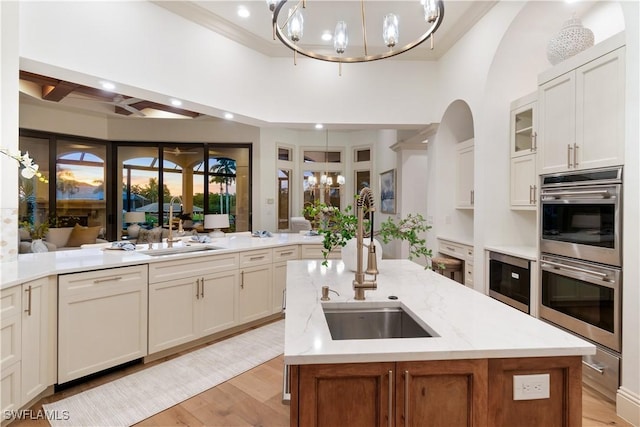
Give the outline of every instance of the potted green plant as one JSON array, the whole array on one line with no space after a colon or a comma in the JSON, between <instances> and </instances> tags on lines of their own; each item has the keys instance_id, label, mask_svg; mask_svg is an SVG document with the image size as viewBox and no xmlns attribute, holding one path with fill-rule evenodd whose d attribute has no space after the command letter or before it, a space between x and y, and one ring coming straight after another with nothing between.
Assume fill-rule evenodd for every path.
<instances>
[{"instance_id":1,"label":"potted green plant","mask_svg":"<svg viewBox=\"0 0 640 427\"><path fill-rule=\"evenodd\" d=\"M347 206L344 211L319 202L306 206L303 212L307 218L316 223L318 233L323 236L323 265L328 265L328 257L330 252L338 247L344 248L350 240L356 236L357 224L357 218L351 205ZM393 240L407 241L409 245L409 259L424 258L427 266L433 250L427 248L426 240L419 235L431 229L421 214L409 214L396 222L392 217L381 223L380 230L373 234L386 244ZM365 219L364 230L371 230L371 223ZM365 237L370 237L370 231L365 233Z\"/></svg>"}]
</instances>

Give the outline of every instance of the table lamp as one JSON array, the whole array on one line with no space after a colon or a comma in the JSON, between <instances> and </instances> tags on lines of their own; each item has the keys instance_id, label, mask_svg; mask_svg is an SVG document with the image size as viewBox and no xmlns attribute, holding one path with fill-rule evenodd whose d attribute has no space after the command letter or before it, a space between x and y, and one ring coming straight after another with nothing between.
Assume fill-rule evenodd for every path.
<instances>
[{"instance_id":1,"label":"table lamp","mask_svg":"<svg viewBox=\"0 0 640 427\"><path fill-rule=\"evenodd\" d=\"M204 229L212 229L214 230L208 234L211 238L224 237L225 233L220 230L223 228L227 228L230 226L229 222L229 218L228 214L206 214L204 217Z\"/></svg>"},{"instance_id":2,"label":"table lamp","mask_svg":"<svg viewBox=\"0 0 640 427\"><path fill-rule=\"evenodd\" d=\"M141 227L140 227L139 223L145 222L145 212L126 212L124 216L124 222L130 224L127 229L127 233L129 238L137 238Z\"/></svg>"}]
</instances>

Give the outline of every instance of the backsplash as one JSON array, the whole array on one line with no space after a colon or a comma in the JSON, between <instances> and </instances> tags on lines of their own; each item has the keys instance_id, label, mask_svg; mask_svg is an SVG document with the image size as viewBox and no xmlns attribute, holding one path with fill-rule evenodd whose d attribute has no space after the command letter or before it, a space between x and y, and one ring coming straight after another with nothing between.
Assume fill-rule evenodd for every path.
<instances>
[{"instance_id":1,"label":"backsplash","mask_svg":"<svg viewBox=\"0 0 640 427\"><path fill-rule=\"evenodd\" d=\"M13 261L17 260L18 250L18 210L14 208L0 208L0 263Z\"/></svg>"}]
</instances>

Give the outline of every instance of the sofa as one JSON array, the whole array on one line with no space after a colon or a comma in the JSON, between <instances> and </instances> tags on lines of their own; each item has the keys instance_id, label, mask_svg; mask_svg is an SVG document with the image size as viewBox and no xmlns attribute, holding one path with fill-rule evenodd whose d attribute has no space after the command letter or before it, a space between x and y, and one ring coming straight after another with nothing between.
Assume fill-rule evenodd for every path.
<instances>
[{"instance_id":1,"label":"sofa","mask_svg":"<svg viewBox=\"0 0 640 427\"><path fill-rule=\"evenodd\" d=\"M43 242L49 251L53 251L79 249L82 245L86 244L107 243L107 241L99 237L103 232L102 226L87 227L76 225L73 227L68 227L50 228L44 237ZM28 253L32 252L31 247L31 238L27 230L21 229L19 231L20 242L19 245L19 253Z\"/></svg>"}]
</instances>

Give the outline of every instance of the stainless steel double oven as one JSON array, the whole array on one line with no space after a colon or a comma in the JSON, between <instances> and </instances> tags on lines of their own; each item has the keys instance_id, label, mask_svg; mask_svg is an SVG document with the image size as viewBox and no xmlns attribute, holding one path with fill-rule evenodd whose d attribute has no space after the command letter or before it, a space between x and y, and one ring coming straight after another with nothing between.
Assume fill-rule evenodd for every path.
<instances>
[{"instance_id":1,"label":"stainless steel double oven","mask_svg":"<svg viewBox=\"0 0 640 427\"><path fill-rule=\"evenodd\" d=\"M598 355L585 358L585 379L591 378L604 393L612 396L617 388L621 345L622 269L622 167L578 171L542 176L540 202L540 220L541 278L539 315L544 319L594 342L598 347Z\"/></svg>"}]
</instances>

